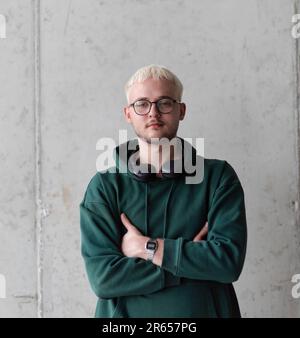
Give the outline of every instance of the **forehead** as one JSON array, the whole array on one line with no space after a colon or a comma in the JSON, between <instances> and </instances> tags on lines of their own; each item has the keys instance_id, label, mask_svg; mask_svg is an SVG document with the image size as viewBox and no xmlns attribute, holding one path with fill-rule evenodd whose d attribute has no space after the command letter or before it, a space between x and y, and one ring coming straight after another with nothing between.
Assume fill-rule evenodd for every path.
<instances>
[{"instance_id":1,"label":"forehead","mask_svg":"<svg viewBox=\"0 0 300 338\"><path fill-rule=\"evenodd\" d=\"M149 78L147 80L133 84L129 89L128 93L129 101L131 102L141 97L145 97L151 99L149 100L154 100L161 96L169 96L174 98L176 95L176 89L175 85L171 81L163 79L157 79Z\"/></svg>"}]
</instances>

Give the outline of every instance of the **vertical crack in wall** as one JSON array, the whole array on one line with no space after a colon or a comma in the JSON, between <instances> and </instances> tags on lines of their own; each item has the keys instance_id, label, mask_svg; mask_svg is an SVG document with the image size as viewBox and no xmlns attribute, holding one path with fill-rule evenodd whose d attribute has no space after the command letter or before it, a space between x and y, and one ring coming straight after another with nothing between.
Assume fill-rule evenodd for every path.
<instances>
[{"instance_id":1,"label":"vertical crack in wall","mask_svg":"<svg viewBox=\"0 0 300 338\"><path fill-rule=\"evenodd\" d=\"M297 132L296 148L297 156L297 202L296 215L296 219L298 230L300 230L300 210L299 206L300 200L300 63L299 56L300 58L299 47L299 38L295 40L295 59L296 93L295 92L296 98L296 120L297 126L296 124ZM294 7L294 11L295 15L300 13L300 2L299 0L295 0Z\"/></svg>"},{"instance_id":2,"label":"vertical crack in wall","mask_svg":"<svg viewBox=\"0 0 300 338\"><path fill-rule=\"evenodd\" d=\"M36 253L37 275L37 318L43 318L43 271L42 269L43 265L43 243L42 210L41 187L41 126L40 117L41 111L40 96L40 83L41 85L40 76L40 0L33 0L34 35L34 113L35 135L35 204L36 208L35 217Z\"/></svg>"}]
</instances>

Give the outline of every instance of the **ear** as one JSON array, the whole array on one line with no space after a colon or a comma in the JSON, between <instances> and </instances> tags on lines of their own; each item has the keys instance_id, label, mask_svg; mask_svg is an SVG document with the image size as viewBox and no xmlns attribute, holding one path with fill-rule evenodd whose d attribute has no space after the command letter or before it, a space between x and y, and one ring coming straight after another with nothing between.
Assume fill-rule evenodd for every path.
<instances>
[{"instance_id":1,"label":"ear","mask_svg":"<svg viewBox=\"0 0 300 338\"><path fill-rule=\"evenodd\" d=\"M128 123L131 123L131 119L130 110L128 109L131 109L127 106L126 105L123 109L124 115L125 118Z\"/></svg>"},{"instance_id":2,"label":"ear","mask_svg":"<svg viewBox=\"0 0 300 338\"><path fill-rule=\"evenodd\" d=\"M181 103L180 106L180 120L183 120L185 116L186 108L186 107L185 103Z\"/></svg>"}]
</instances>

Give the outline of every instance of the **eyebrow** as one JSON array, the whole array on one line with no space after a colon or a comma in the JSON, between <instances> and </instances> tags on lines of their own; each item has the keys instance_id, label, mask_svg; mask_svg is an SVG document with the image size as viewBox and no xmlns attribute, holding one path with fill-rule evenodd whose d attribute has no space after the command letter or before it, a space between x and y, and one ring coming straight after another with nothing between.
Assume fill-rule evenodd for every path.
<instances>
[{"instance_id":1,"label":"eyebrow","mask_svg":"<svg viewBox=\"0 0 300 338\"><path fill-rule=\"evenodd\" d=\"M172 97L165 95L161 96L160 96L155 99L155 101L163 98L168 98L172 99ZM136 99L132 102L134 102L140 100L146 99L150 101L151 100L147 97L140 97Z\"/></svg>"}]
</instances>

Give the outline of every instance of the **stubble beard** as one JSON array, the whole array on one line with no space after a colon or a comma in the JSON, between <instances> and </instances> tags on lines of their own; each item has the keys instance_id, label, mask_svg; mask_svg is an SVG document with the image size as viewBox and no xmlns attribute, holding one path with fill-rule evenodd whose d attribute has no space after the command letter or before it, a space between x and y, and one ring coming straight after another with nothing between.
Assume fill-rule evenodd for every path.
<instances>
[{"instance_id":1,"label":"stubble beard","mask_svg":"<svg viewBox=\"0 0 300 338\"><path fill-rule=\"evenodd\" d=\"M149 144L159 144L160 140L164 138L166 138L170 141L177 136L178 125L177 128L171 133L165 134L159 137L152 137L152 138L145 135L144 135L135 129L134 130L138 138L139 138Z\"/></svg>"}]
</instances>

